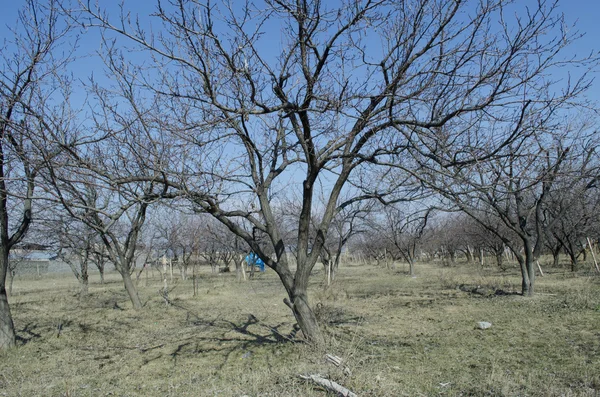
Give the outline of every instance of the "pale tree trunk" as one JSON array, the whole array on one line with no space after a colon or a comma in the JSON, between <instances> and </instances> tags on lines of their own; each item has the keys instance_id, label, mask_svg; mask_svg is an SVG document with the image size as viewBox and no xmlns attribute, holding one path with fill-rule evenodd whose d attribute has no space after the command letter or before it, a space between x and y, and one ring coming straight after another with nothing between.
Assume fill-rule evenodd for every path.
<instances>
[{"instance_id":1,"label":"pale tree trunk","mask_svg":"<svg viewBox=\"0 0 600 397\"><path fill-rule=\"evenodd\" d=\"M519 263L521 269L522 281L522 296L534 296L535 274L535 258L529 241L525 241L523 246L524 250L524 254L515 254Z\"/></svg>"},{"instance_id":2,"label":"pale tree trunk","mask_svg":"<svg viewBox=\"0 0 600 397\"><path fill-rule=\"evenodd\" d=\"M88 279L87 277L84 279L80 280L80 297L84 297L88 295L89 293L89 286Z\"/></svg>"},{"instance_id":3,"label":"pale tree trunk","mask_svg":"<svg viewBox=\"0 0 600 397\"><path fill-rule=\"evenodd\" d=\"M131 277L131 275L128 270L121 271L121 268L120 273L122 277L124 284L126 290L132 303L134 309L138 310L142 308L142 304L137 291Z\"/></svg>"},{"instance_id":4,"label":"pale tree trunk","mask_svg":"<svg viewBox=\"0 0 600 397\"><path fill-rule=\"evenodd\" d=\"M85 261L81 263L81 272L79 277L78 278L80 285L80 299L88 295L89 291L89 282L88 263L87 258Z\"/></svg>"},{"instance_id":5,"label":"pale tree trunk","mask_svg":"<svg viewBox=\"0 0 600 397\"><path fill-rule=\"evenodd\" d=\"M14 280L16 276L16 271L15 269L11 269L8 273L9 281L9 287L8 294L11 295L12 295L13 289Z\"/></svg>"},{"instance_id":6,"label":"pale tree trunk","mask_svg":"<svg viewBox=\"0 0 600 397\"><path fill-rule=\"evenodd\" d=\"M474 254L473 256L472 248L468 245L467 244L466 251L466 259L467 263L471 263L473 260Z\"/></svg>"},{"instance_id":7,"label":"pale tree trunk","mask_svg":"<svg viewBox=\"0 0 600 397\"><path fill-rule=\"evenodd\" d=\"M536 277L533 257L530 255L526 257L526 265L528 276L528 283L529 281L527 288L523 291L523 295L529 296L533 296L534 294L535 277Z\"/></svg>"},{"instance_id":8,"label":"pale tree trunk","mask_svg":"<svg viewBox=\"0 0 600 397\"><path fill-rule=\"evenodd\" d=\"M82 285L81 292L81 296L87 296L89 291L89 284L88 259L88 255L86 252L86 257L84 263L82 263L81 270Z\"/></svg>"},{"instance_id":9,"label":"pale tree trunk","mask_svg":"<svg viewBox=\"0 0 600 397\"><path fill-rule=\"evenodd\" d=\"M16 338L15 331L7 296L6 285L6 279L9 266L9 261L8 250L4 247L0 247L0 350L6 349L16 345Z\"/></svg>"},{"instance_id":10,"label":"pale tree trunk","mask_svg":"<svg viewBox=\"0 0 600 397\"><path fill-rule=\"evenodd\" d=\"M193 291L193 295L194 297L197 296L197 284L198 286L197 280L196 269L196 265L194 262L192 265L192 277Z\"/></svg>"}]
</instances>

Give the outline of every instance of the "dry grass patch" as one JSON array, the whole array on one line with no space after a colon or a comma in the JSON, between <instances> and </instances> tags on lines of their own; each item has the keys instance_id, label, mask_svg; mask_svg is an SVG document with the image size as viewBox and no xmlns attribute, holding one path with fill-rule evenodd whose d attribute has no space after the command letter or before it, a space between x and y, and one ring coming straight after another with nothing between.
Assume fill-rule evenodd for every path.
<instances>
[{"instance_id":1,"label":"dry grass patch","mask_svg":"<svg viewBox=\"0 0 600 397\"><path fill-rule=\"evenodd\" d=\"M343 267L333 288L323 290L321 273L314 275L311 298L328 339L326 350L318 350L296 341L296 328L288 308L282 302L284 291L274 273L263 274L250 282L238 283L233 275L202 274L199 296L193 297L191 282L173 280L169 296L173 305L166 306L159 293L162 283L157 276L138 284L145 308L138 312L131 309L118 277L111 274L104 286L94 279L87 299L77 299L77 284L72 276L66 275L34 279L16 279L11 304L22 346L0 354L0 396L320 396L326 393L297 378L299 373L319 373L342 384L362 396L441 395L533 395L594 395L600 388L600 290L598 277L575 277L558 271L538 280L538 296L529 299L514 295L484 296L461 291L458 286L467 283L514 291L520 283L516 272L502 272L474 267L441 268L435 265L419 265L417 278L407 277L403 272L354 266ZM343 357L350 372L327 363L324 358L325 351ZM494 325L489 330L476 329L477 321L489 321Z\"/></svg>"}]
</instances>

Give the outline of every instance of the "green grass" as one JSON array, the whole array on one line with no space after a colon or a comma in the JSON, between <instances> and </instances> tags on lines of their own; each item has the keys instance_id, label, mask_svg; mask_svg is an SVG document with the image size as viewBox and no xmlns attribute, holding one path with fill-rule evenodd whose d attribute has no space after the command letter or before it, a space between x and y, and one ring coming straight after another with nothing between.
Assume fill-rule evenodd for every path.
<instances>
[{"instance_id":1,"label":"green grass","mask_svg":"<svg viewBox=\"0 0 600 397\"><path fill-rule=\"evenodd\" d=\"M79 301L77 283L71 275L47 276L41 279L17 278L10 301L21 346L0 354L0 396L323 396L327 393L298 378L298 374L319 373L351 389L361 396L488 396L597 396L600 392L600 277L587 273L574 276L566 272L545 270L547 276L537 278L537 295L529 299L514 294L521 285L516 271L503 272L466 265L450 268L419 263L415 279L400 272L364 266L343 266L334 287L325 290L322 285L323 272L314 275L311 298L327 337L327 347L321 351L294 340L294 320L282 301L285 293L274 273L267 273L250 282L237 283L234 275L202 274L199 296L192 296L191 281L170 283L172 305L167 307L159 294L162 283L157 274L146 283L143 277L138 286L145 308L137 312L132 310L117 274L108 275L105 286L93 277L88 298ZM503 289L508 295L486 296L460 291L460 284L479 285L490 290ZM325 362L325 352L344 357L350 373ZM477 321L490 321L493 327L485 330L476 329Z\"/></svg>"}]
</instances>

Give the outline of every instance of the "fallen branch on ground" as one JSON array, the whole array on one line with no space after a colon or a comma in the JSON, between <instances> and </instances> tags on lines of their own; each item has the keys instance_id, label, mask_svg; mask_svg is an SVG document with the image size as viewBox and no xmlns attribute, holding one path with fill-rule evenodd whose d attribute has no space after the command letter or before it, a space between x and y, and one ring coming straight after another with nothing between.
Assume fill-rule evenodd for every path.
<instances>
[{"instance_id":1,"label":"fallen branch on ground","mask_svg":"<svg viewBox=\"0 0 600 397\"><path fill-rule=\"evenodd\" d=\"M325 378L318 374L312 375L299 375L299 377L305 380L310 380L313 382L329 391L336 393L338 396L347 397L357 397L357 395L348 389L341 385L335 382Z\"/></svg>"},{"instance_id":2,"label":"fallen branch on ground","mask_svg":"<svg viewBox=\"0 0 600 397\"><path fill-rule=\"evenodd\" d=\"M337 367L341 366L343 362L343 359L337 356L332 355L327 353L325 357L328 362L329 362L333 364ZM347 376L351 376L351 371L349 367L345 365L342 368L345 375Z\"/></svg>"}]
</instances>

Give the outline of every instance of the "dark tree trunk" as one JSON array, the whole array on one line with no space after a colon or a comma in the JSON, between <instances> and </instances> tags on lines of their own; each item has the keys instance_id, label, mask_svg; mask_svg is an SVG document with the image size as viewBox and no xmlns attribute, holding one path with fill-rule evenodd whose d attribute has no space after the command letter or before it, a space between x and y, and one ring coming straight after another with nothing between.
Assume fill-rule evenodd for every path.
<instances>
[{"instance_id":1,"label":"dark tree trunk","mask_svg":"<svg viewBox=\"0 0 600 397\"><path fill-rule=\"evenodd\" d=\"M300 292L301 293L296 293L293 299L293 311L299 326L303 333L309 340L318 344L322 344L323 338L314 312L309 304L307 294Z\"/></svg>"},{"instance_id":2,"label":"dark tree trunk","mask_svg":"<svg viewBox=\"0 0 600 397\"><path fill-rule=\"evenodd\" d=\"M521 292L523 296L527 296L531 294L529 292L531 284L530 286L529 274L527 268L526 258L519 254L517 254L516 256L520 267L522 279L522 287Z\"/></svg>"},{"instance_id":3,"label":"dark tree trunk","mask_svg":"<svg viewBox=\"0 0 600 397\"><path fill-rule=\"evenodd\" d=\"M560 250L552 250L553 260L553 267L559 267L560 263Z\"/></svg>"},{"instance_id":4,"label":"dark tree trunk","mask_svg":"<svg viewBox=\"0 0 600 397\"><path fill-rule=\"evenodd\" d=\"M495 254L498 267L504 270L504 248L503 245L501 249L496 248L495 250Z\"/></svg>"},{"instance_id":5,"label":"dark tree trunk","mask_svg":"<svg viewBox=\"0 0 600 397\"><path fill-rule=\"evenodd\" d=\"M297 286L292 294L288 294L291 301L285 300L285 303L291 308L300 329L305 337L308 341L317 345L324 345L324 339L318 324L317 318L309 304L306 288L299 288Z\"/></svg>"},{"instance_id":6,"label":"dark tree trunk","mask_svg":"<svg viewBox=\"0 0 600 397\"><path fill-rule=\"evenodd\" d=\"M569 250L569 255L571 263L571 271L573 272L577 272L579 267L578 258L578 256L570 251Z\"/></svg>"},{"instance_id":7,"label":"dark tree trunk","mask_svg":"<svg viewBox=\"0 0 600 397\"><path fill-rule=\"evenodd\" d=\"M286 266L278 266L274 269L277 273L285 288L289 299L284 299L284 303L292 310L298 325L304 336L310 343L317 345L324 345L324 339L318 324L317 319L309 303L307 291L310 272L311 267L305 262L308 258L297 258L297 271L293 277Z\"/></svg>"},{"instance_id":8,"label":"dark tree trunk","mask_svg":"<svg viewBox=\"0 0 600 397\"><path fill-rule=\"evenodd\" d=\"M2 350L15 346L16 342L16 338L14 326L8 301L6 286L6 280L9 267L9 262L8 251L5 247L0 247L0 350Z\"/></svg>"}]
</instances>

